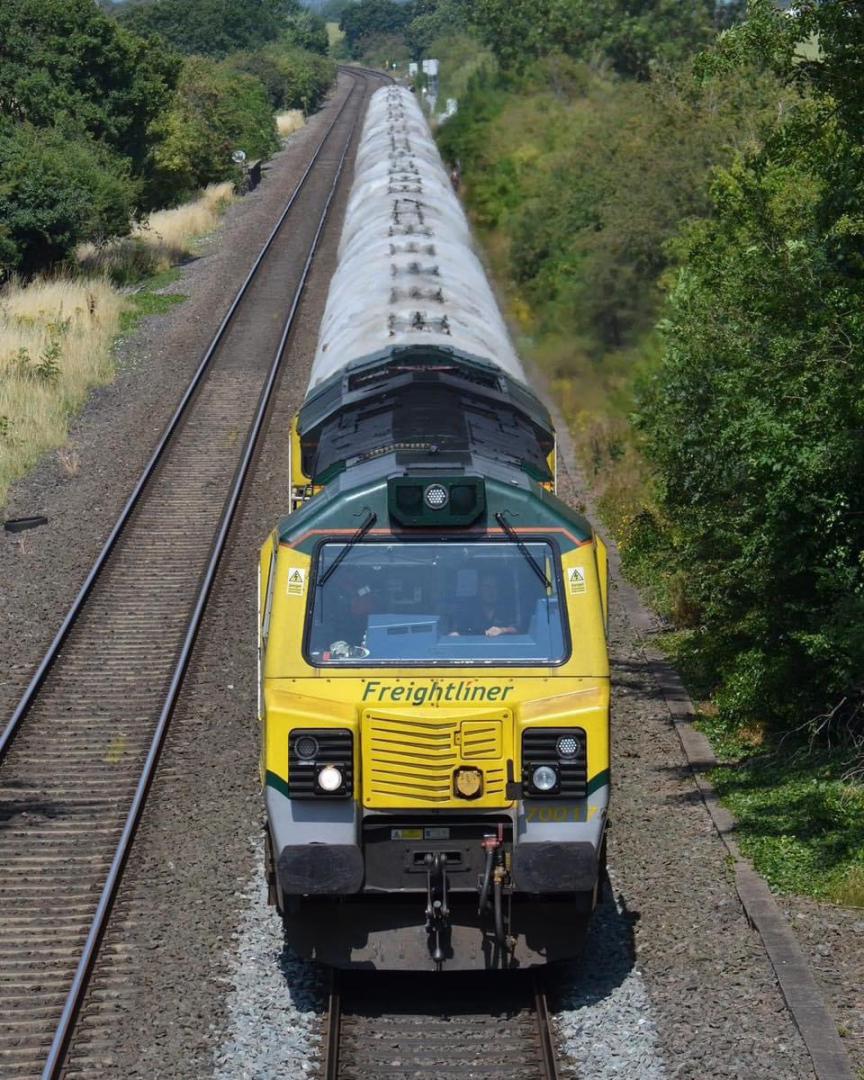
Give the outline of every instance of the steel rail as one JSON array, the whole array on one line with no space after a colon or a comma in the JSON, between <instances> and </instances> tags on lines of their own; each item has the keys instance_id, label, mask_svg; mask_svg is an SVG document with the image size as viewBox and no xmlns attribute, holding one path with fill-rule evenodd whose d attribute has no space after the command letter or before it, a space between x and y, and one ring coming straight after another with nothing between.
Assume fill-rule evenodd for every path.
<instances>
[{"instance_id":1,"label":"steel rail","mask_svg":"<svg viewBox=\"0 0 864 1080\"><path fill-rule=\"evenodd\" d=\"M187 669L206 605L266 417L287 344L311 268L361 115L359 110L347 139L271 364L231 487L182 645L127 817L63 1008L42 1073L43 1080L55 1080L62 1068L76 1020L82 1004L95 957L105 929L119 882L154 774L169 722ZM358 79L329 127L304 175L231 306L168 429L100 557L98 568L102 568L113 545L141 494L221 339L249 284L282 225L301 187L312 170L331 131L360 84ZM82 589L84 600L97 574L91 573L86 590ZM60 642L70 627L64 624L63 635L57 634Z\"/></svg>"},{"instance_id":2,"label":"steel rail","mask_svg":"<svg viewBox=\"0 0 864 1080\"><path fill-rule=\"evenodd\" d=\"M169 422L165 428L150 458L48 649L16 707L0 738L0 763L2 763L23 721L72 628L80 614L97 579L107 563L114 548L180 424L249 288L313 170L336 124L361 83L349 68L339 68L355 77L355 83L327 128L303 174L291 194L281 214L231 303Z\"/></svg>"},{"instance_id":3,"label":"steel rail","mask_svg":"<svg viewBox=\"0 0 864 1080\"><path fill-rule=\"evenodd\" d=\"M341 996L339 971L332 968L328 997L328 1008L324 1047L324 1080L338 1080L339 1068L339 1057L341 1018Z\"/></svg>"},{"instance_id":4,"label":"steel rail","mask_svg":"<svg viewBox=\"0 0 864 1080\"><path fill-rule=\"evenodd\" d=\"M539 1041L545 1080L556 1080L559 1074L545 990L542 984L540 975L534 973L532 977L532 992L534 1004L534 1010L537 1023Z\"/></svg>"},{"instance_id":5,"label":"steel rail","mask_svg":"<svg viewBox=\"0 0 864 1080\"><path fill-rule=\"evenodd\" d=\"M522 983L526 996L523 1001L529 1000L534 1019L536 1040L530 1040L539 1052L539 1067L543 1080L556 1080L560 1077L542 972L515 976L527 981ZM328 993L327 1011L323 1039L322 1080L339 1080L342 1063L341 1048L343 1008L342 1001L342 973L337 969L331 969ZM476 1064L467 1063L465 1067L466 1074L476 1075Z\"/></svg>"}]
</instances>

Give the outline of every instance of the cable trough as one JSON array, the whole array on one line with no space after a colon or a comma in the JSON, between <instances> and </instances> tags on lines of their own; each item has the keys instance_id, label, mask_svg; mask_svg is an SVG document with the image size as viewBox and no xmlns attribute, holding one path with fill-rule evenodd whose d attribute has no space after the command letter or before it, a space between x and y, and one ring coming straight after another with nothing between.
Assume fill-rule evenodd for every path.
<instances>
[{"instance_id":1,"label":"cable trough","mask_svg":"<svg viewBox=\"0 0 864 1080\"><path fill-rule=\"evenodd\" d=\"M366 100L365 90L376 77L349 70L353 83L227 313L98 558L0 739L0 1073L5 1080L59 1076L182 681L263 425L293 322ZM66 1073L88 1076L88 1053L97 1061L102 1047L96 1042Z\"/></svg>"}]
</instances>

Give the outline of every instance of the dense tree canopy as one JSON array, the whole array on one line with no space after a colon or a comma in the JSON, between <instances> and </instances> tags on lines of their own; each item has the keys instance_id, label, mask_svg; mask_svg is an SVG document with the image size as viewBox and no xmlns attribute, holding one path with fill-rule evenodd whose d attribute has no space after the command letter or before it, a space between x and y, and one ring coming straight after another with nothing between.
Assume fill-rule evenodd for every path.
<instances>
[{"instance_id":1,"label":"dense tree canopy","mask_svg":"<svg viewBox=\"0 0 864 1080\"><path fill-rule=\"evenodd\" d=\"M236 49L253 49L275 40L287 27L291 19L301 14L298 0L152 0L122 11L120 16L130 29L142 35L157 34L181 53L223 56Z\"/></svg>"},{"instance_id":2,"label":"dense tree canopy","mask_svg":"<svg viewBox=\"0 0 864 1080\"><path fill-rule=\"evenodd\" d=\"M191 196L198 186L237 175L229 155L240 147L251 157L266 157L276 145L273 108L315 108L335 73L328 59L302 49L326 50L325 24L293 0L156 0L128 9L125 27L90 0L2 0L0 20L0 281L14 271L28 276L68 257L79 243L127 233L136 214ZM236 56L225 63L201 56L184 60L175 48ZM238 55L238 46L256 46L261 55L249 49Z\"/></svg>"},{"instance_id":3,"label":"dense tree canopy","mask_svg":"<svg viewBox=\"0 0 864 1080\"><path fill-rule=\"evenodd\" d=\"M864 437L864 150L861 143L861 103L864 99L864 46L860 16L841 5L802 4L798 19L780 15L767 0L756 0L746 22L705 59L706 70L766 62L803 92L800 101L769 128L761 145L740 153L730 168L718 172L711 189L712 217L686 231L684 265L672 295L666 327L667 348L661 368L644 393L640 419L661 481L662 506L670 524L674 558L685 571L692 603L705 630L697 644L727 717L748 723L772 720L782 726L833 713L837 726L860 721L864 683ZM816 30L822 56L803 64L795 49Z\"/></svg>"},{"instance_id":4,"label":"dense tree canopy","mask_svg":"<svg viewBox=\"0 0 864 1080\"><path fill-rule=\"evenodd\" d=\"M644 79L648 77L652 61L675 62L711 41L715 16L714 0L683 4L678 0L473 0L473 16L481 34L505 70L521 70L533 59L557 51L583 58L605 54L619 73Z\"/></svg>"},{"instance_id":5,"label":"dense tree canopy","mask_svg":"<svg viewBox=\"0 0 864 1080\"><path fill-rule=\"evenodd\" d=\"M129 35L88 0L4 0L0 7L0 123L27 122L39 128L62 121L72 123L139 164L141 160L148 126L169 101L180 60L160 45Z\"/></svg>"}]
</instances>

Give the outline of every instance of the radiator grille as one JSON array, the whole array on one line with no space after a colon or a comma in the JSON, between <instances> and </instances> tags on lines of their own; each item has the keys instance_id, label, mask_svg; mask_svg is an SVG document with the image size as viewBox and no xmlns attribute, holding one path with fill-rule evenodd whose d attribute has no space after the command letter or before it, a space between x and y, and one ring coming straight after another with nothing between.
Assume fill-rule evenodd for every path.
<instances>
[{"instance_id":1,"label":"radiator grille","mask_svg":"<svg viewBox=\"0 0 864 1080\"><path fill-rule=\"evenodd\" d=\"M431 807L443 805L466 805L453 794L453 772L462 765L474 766L483 772L483 796L472 802L472 806L505 805L506 759L511 747L509 712L504 711L466 718L460 715L450 716L442 710L431 716L388 714L370 710L363 717L363 782L364 804L370 807Z\"/></svg>"}]
</instances>

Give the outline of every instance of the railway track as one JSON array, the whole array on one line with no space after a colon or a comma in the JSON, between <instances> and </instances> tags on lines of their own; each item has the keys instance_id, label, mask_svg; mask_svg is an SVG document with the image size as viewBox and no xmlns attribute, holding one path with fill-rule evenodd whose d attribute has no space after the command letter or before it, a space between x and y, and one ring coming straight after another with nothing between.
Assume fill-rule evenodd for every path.
<instances>
[{"instance_id":1,"label":"railway track","mask_svg":"<svg viewBox=\"0 0 864 1080\"><path fill-rule=\"evenodd\" d=\"M323 1080L412 1080L427 1076L442 1080L555 1080L559 1077L544 988L539 976L501 973L419 974L362 974L333 972L324 1037Z\"/></svg>"},{"instance_id":2,"label":"railway track","mask_svg":"<svg viewBox=\"0 0 864 1080\"><path fill-rule=\"evenodd\" d=\"M301 179L220 326L182 400L78 596L0 739L0 1074L3 1080L59 1075L190 656L203 612L247 477L306 280L369 94L381 77L348 70L353 84L325 131ZM110 1041L108 1023L69 1073L86 1075ZM110 1020L112 994L93 994Z\"/></svg>"}]
</instances>

